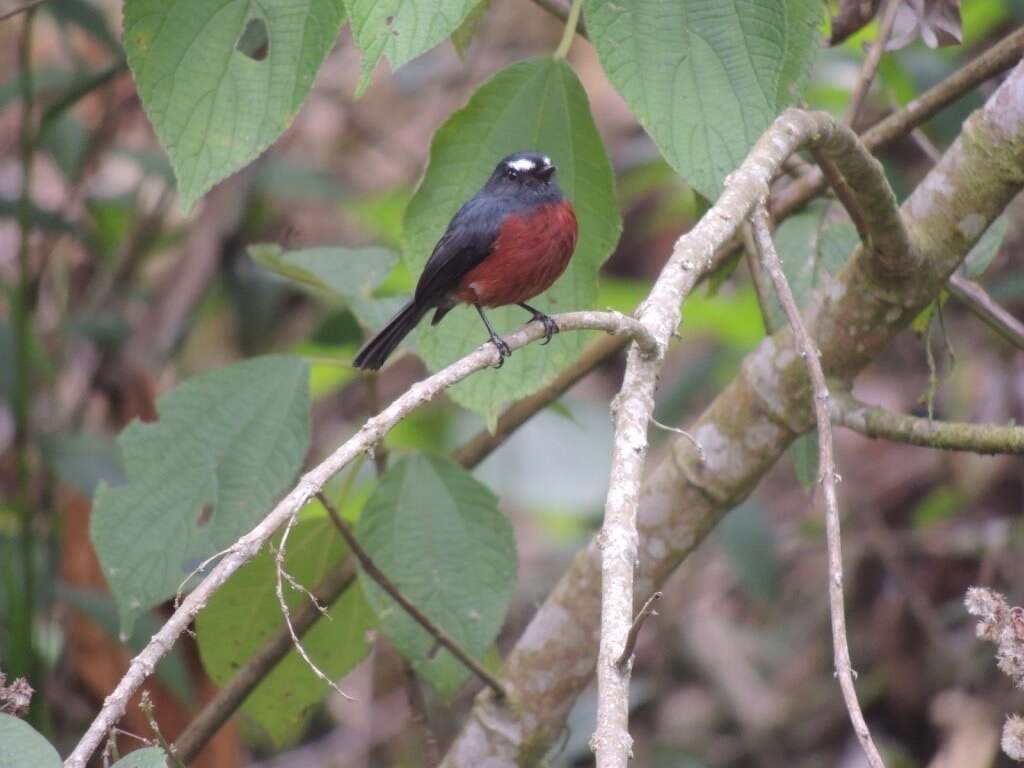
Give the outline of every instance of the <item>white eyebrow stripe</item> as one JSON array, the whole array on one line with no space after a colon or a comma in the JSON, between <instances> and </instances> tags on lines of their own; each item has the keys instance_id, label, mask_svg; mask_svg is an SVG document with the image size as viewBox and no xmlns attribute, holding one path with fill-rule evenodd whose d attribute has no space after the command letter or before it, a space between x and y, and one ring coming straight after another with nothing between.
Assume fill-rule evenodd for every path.
<instances>
[{"instance_id":1,"label":"white eyebrow stripe","mask_svg":"<svg viewBox=\"0 0 1024 768\"><path fill-rule=\"evenodd\" d=\"M545 167L550 167L552 164L551 159L547 156L543 156L543 158L542 159Z\"/></svg>"},{"instance_id":2,"label":"white eyebrow stripe","mask_svg":"<svg viewBox=\"0 0 1024 768\"><path fill-rule=\"evenodd\" d=\"M524 172L526 171L533 170L536 166L533 160L526 158L519 158L508 163L509 167L515 170Z\"/></svg>"}]
</instances>

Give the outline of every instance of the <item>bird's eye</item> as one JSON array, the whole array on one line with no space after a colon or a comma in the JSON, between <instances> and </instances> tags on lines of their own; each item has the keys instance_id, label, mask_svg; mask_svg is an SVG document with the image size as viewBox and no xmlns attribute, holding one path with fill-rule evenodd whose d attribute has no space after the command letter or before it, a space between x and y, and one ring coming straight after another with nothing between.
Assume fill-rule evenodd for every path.
<instances>
[{"instance_id":1,"label":"bird's eye","mask_svg":"<svg viewBox=\"0 0 1024 768\"><path fill-rule=\"evenodd\" d=\"M518 178L519 174L518 170L511 168L507 168L507 176L510 180L514 180Z\"/></svg>"}]
</instances>

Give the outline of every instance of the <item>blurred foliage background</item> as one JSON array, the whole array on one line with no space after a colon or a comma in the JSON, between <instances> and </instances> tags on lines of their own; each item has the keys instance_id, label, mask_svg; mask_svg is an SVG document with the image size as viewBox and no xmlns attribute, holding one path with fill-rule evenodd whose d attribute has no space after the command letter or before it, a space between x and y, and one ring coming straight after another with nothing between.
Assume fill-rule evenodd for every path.
<instances>
[{"instance_id":1,"label":"blurred foliage background","mask_svg":"<svg viewBox=\"0 0 1024 768\"><path fill-rule=\"evenodd\" d=\"M185 215L167 159L143 110L120 43L121 5L111 0L48 0L35 12L29 60L22 60L24 15L0 22L0 277L7 291L0 304L0 666L9 677L27 675L37 690L29 720L64 752L77 737L167 609L144 613L129 636L119 635L115 608L89 542L89 509L99 482L117 483L123 471L114 439L131 419L153 420L156 397L187 378L251 356L283 351L307 360L312 413L310 462L322 456L426 371L414 354L405 355L382 375L368 379L349 367L369 317L382 318L416 278L402 259L404 211L425 168L434 131L493 73L524 57L551 53L562 35L562 22L528 0L493 0L459 50L447 41L392 73L382 64L359 99L360 57L347 27L329 53L295 122L259 159L215 188L193 212ZM875 441L841 430L837 434L845 533L849 632L866 716L892 767L1008 765L996 747L1003 714L1021 705L962 609L963 593L973 583L1021 596L1024 468L1018 458L942 452ZM636 766L861 766L832 673L823 526L809 506L807 451L796 449L667 584L662 607L640 638L633 688ZM495 651L507 649L570 559L600 524L612 437L608 408L624 367L621 356L602 366L521 429L475 471L511 522L518 550L518 581ZM452 696L408 675L392 642L369 636L366 657L341 682L357 704L320 691L301 706L294 725L271 732L249 708L211 743L195 766L423 766L431 739L443 745L453 736L478 686L474 680ZM1024 418L1024 356L952 299L942 306L942 324L927 317L897 339L856 385L859 398L902 412L926 413L930 390L937 418L1000 424ZM568 56L583 85L614 171L623 236L603 269L594 306L629 312L642 299L676 238L698 219L708 203L669 167L604 74L590 44L578 38ZM746 267L733 263L686 302L681 341L670 350L655 409L659 422L685 425L731 378L766 328ZM963 44L931 49L919 39L886 55L859 122L867 126L939 81L1024 21L1018 0L963 0ZM266 266L286 252L326 245L374 249L376 269L354 298L322 286L307 291ZM996 83L987 83L881 154L889 178L901 198L915 185ZM214 689L218 674L185 637L149 686L162 729L172 739ZM385 440L388 454L445 456L488 422L445 399L419 411ZM803 98L807 106L842 115L877 27L873 22L837 46L821 48ZM1018 200L1005 217L981 278L990 294L1018 317L1024 315L1024 209ZM18 281L19 213L26 168L31 170L29 262L34 299L29 372L17 370L12 296ZM778 245L796 274L811 250L831 269L826 245L839 206L815 205L782 225ZM595 704L592 691L580 698L551 765L587 765ZM30 376L30 446L19 451L17 391L19 376ZM25 543L18 509L31 503L32 582L14 566ZM21 133L26 87L40 129L27 156ZM374 485L372 461L352 478L355 507ZM122 727L150 737L150 725L133 706ZM294 532L292 557L318 538Z\"/></svg>"}]
</instances>

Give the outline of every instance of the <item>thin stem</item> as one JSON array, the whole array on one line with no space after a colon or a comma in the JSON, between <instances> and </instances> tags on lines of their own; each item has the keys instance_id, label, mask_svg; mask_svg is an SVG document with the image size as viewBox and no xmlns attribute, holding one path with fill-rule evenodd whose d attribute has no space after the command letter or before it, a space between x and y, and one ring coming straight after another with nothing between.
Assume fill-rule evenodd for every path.
<instances>
[{"instance_id":1,"label":"thin stem","mask_svg":"<svg viewBox=\"0 0 1024 768\"><path fill-rule=\"evenodd\" d=\"M825 153L818 149L812 149L811 153L828 183L847 212L856 229L861 240L866 244L871 240L864 214L852 190L843 175L832 160Z\"/></svg>"},{"instance_id":2,"label":"thin stem","mask_svg":"<svg viewBox=\"0 0 1024 768\"><path fill-rule=\"evenodd\" d=\"M836 393L833 398L831 415L834 422L869 437L877 438L935 449L972 452L982 454L1024 454L1024 426L951 422L944 422L897 413L860 402L848 394Z\"/></svg>"},{"instance_id":3,"label":"thin stem","mask_svg":"<svg viewBox=\"0 0 1024 768\"><path fill-rule=\"evenodd\" d=\"M555 0L533 0L534 4L541 8L551 15L565 22L568 19L569 11ZM576 23L576 33L585 39L589 39L584 22L581 20Z\"/></svg>"},{"instance_id":4,"label":"thin stem","mask_svg":"<svg viewBox=\"0 0 1024 768\"><path fill-rule=\"evenodd\" d=\"M628 664L633 655L639 633L643 625L650 616L658 615L654 608L655 603L662 598L663 592L657 591L652 594L645 602L642 608L631 625L623 651L616 663L621 668Z\"/></svg>"},{"instance_id":5,"label":"thin stem","mask_svg":"<svg viewBox=\"0 0 1024 768\"><path fill-rule=\"evenodd\" d=\"M856 128L857 119L867 94L875 78L880 61L891 34L895 17L902 0L889 0L881 15L878 34L866 57L856 85L852 93L849 105L842 121L851 128Z\"/></svg>"},{"instance_id":6,"label":"thin stem","mask_svg":"<svg viewBox=\"0 0 1024 768\"><path fill-rule=\"evenodd\" d=\"M476 675L500 698L505 698L506 693L503 685L444 630L418 609L377 566L369 555L362 547L348 523L343 520L334 506L323 493L318 491L316 495L327 511L332 521L367 575L371 578L401 606L405 611L412 618L465 666Z\"/></svg>"},{"instance_id":7,"label":"thin stem","mask_svg":"<svg viewBox=\"0 0 1024 768\"><path fill-rule=\"evenodd\" d=\"M987 325L1008 342L1019 349L1024 350L1024 324L1000 305L977 283L955 273L950 278L947 286L951 294L964 304Z\"/></svg>"},{"instance_id":8,"label":"thin stem","mask_svg":"<svg viewBox=\"0 0 1024 768\"><path fill-rule=\"evenodd\" d=\"M139 707L143 712L159 746L172 762L175 768L186 768L183 762L172 751L171 746L166 740L162 733L156 718L154 705L150 696L148 690L144 690L140 697Z\"/></svg>"},{"instance_id":9,"label":"thin stem","mask_svg":"<svg viewBox=\"0 0 1024 768\"><path fill-rule=\"evenodd\" d=\"M850 719L870 765L874 768L884 768L884 764L864 719L856 693L846 634L839 513L835 487L838 474L835 468L829 406L829 394L818 351L804 324L771 238L768 215L765 204L756 207L751 218L755 237L765 269L768 273L787 317L801 356L804 360L811 383L819 441L819 463L820 481L825 508L829 564L828 592L832 624L834 659L836 671Z\"/></svg>"},{"instance_id":10,"label":"thin stem","mask_svg":"<svg viewBox=\"0 0 1024 768\"><path fill-rule=\"evenodd\" d=\"M553 59L564 59L567 55L571 46L576 33L582 6L582 0L572 0L572 4L570 8L561 40L553 55Z\"/></svg>"}]
</instances>

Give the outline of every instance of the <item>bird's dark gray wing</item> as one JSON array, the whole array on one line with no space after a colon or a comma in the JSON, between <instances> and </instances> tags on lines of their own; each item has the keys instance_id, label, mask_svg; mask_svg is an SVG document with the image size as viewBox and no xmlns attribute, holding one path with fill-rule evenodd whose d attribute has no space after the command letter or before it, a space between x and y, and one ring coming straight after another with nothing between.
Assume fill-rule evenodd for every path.
<instances>
[{"instance_id":1,"label":"bird's dark gray wing","mask_svg":"<svg viewBox=\"0 0 1024 768\"><path fill-rule=\"evenodd\" d=\"M448 293L456 287L463 276L485 259L491 250L507 213L507 206L502 202L475 196L463 206L453 218L444 234L436 245L424 268L416 287L415 300L419 306L434 306L442 302Z\"/></svg>"}]
</instances>

